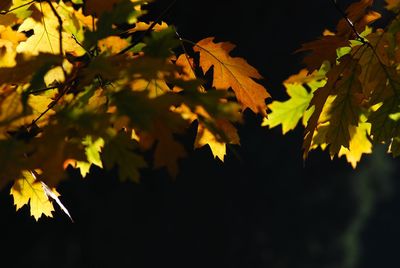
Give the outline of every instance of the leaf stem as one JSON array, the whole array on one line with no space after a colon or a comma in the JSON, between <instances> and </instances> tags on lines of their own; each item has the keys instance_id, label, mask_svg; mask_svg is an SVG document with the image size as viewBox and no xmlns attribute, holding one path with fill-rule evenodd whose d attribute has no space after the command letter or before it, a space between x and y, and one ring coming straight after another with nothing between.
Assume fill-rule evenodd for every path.
<instances>
[{"instance_id":1,"label":"leaf stem","mask_svg":"<svg viewBox=\"0 0 400 268\"><path fill-rule=\"evenodd\" d=\"M44 92L50 90L55 89L60 87L60 86L58 83L57 85L44 88L36 90L31 90L33 91L28 92L28 94L35 94Z\"/></svg>"}]
</instances>

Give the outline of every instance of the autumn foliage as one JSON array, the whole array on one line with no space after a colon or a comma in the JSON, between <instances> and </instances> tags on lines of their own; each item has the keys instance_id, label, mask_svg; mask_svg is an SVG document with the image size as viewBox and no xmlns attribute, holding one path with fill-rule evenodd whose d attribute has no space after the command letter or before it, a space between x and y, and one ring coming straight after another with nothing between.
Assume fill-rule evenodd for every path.
<instances>
[{"instance_id":1,"label":"autumn foliage","mask_svg":"<svg viewBox=\"0 0 400 268\"><path fill-rule=\"evenodd\" d=\"M303 148L305 159L311 150L318 148L329 151L331 158L344 155L355 169L363 154L371 154L374 144L386 143L389 152L396 156L400 154L400 134L399 130L400 108L399 103L400 77L399 68L400 58L399 27L398 12L400 8L400 1L387 0L386 8L394 13L385 28L374 29L370 25L382 16L378 13L372 10L373 0L362 0L352 4L344 11L336 4L337 8L343 17L338 23L335 31L325 30L323 34L318 40L303 44L298 52L306 52L304 60L307 68L292 76L284 82L289 98L286 102L274 101L269 106L271 112L263 124L272 127L281 125L283 134L295 128L300 121L305 128Z\"/></svg>"},{"instance_id":2,"label":"autumn foliage","mask_svg":"<svg viewBox=\"0 0 400 268\"><path fill-rule=\"evenodd\" d=\"M117 170L120 179L139 182L141 168L163 168L174 178L178 173L180 159L186 156L186 149L175 136L184 133L195 120L198 127L194 148L209 145L215 157L223 161L228 143L239 144L239 138L234 124L241 121L242 111L247 108L266 116L267 107L265 100L269 95L266 90L257 80L262 79L261 75L243 59L229 56L234 44L226 42L216 42L210 37L196 43L179 37L174 28L161 21L151 22L140 21L144 2L133 0L94 1L40 1L11 0L1 3L2 14L0 18L0 159L0 187L13 183L11 190L17 210L26 204L30 204L31 215L38 219L42 215L51 216L54 209L52 201L59 203L64 212L69 213L61 204L55 189L59 182L67 177L66 168L71 166L80 170L82 177L87 176L91 166ZM205 74L212 71L212 81L206 81ZM144 157L145 152L153 155L148 162Z\"/></svg>"},{"instance_id":3,"label":"autumn foliage","mask_svg":"<svg viewBox=\"0 0 400 268\"><path fill-rule=\"evenodd\" d=\"M397 14L400 9L400 0L387 0L387 9L395 12L385 29L375 29L370 26L381 15L371 10L373 0L362 0L351 5L343 12L336 4L343 17L338 23L335 31L326 30L318 40L304 44L297 52L305 54L304 62L307 67L283 82L290 99L267 103L270 95L260 82L261 74L243 59L229 55L235 46L228 42L217 42L214 37L208 37L196 43L179 36L174 27L162 21L142 21L141 17L145 12L145 2L134 0L97 1L69 0L7 0L0 3L0 177L0 187L10 186L17 210L29 202L34 219L52 215L54 201L69 215L54 187L67 177L66 168L70 166L80 170L82 177L86 176L92 166L117 171L120 179L139 182L141 168L164 168L173 178L179 173L179 160L187 155L185 148L176 137L186 131L193 122L197 121L197 132L193 147L209 146L215 158L224 159L227 144L240 144L239 137L235 126L241 122L243 110L248 109L264 118L263 125L271 128L280 125L284 134L297 126L300 120L305 129L303 146L305 159L311 149L326 149L332 157L345 155L354 168L364 154L371 153L373 144L385 143L394 156L400 155L400 129L397 124L400 117L400 25ZM143 153L151 153L151 160L146 160Z\"/></svg>"}]
</instances>

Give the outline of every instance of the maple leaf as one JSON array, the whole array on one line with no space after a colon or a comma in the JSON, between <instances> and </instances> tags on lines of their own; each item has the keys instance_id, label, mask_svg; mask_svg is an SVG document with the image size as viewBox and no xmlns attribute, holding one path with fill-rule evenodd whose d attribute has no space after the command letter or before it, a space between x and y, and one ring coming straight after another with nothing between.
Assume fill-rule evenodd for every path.
<instances>
[{"instance_id":1,"label":"maple leaf","mask_svg":"<svg viewBox=\"0 0 400 268\"><path fill-rule=\"evenodd\" d=\"M182 69L178 76L180 78L187 81L187 80L191 80L196 79L196 76L193 69L194 67L194 62L192 58L185 54L182 54L178 56L175 62L175 64L181 67L182 67Z\"/></svg>"},{"instance_id":2,"label":"maple leaf","mask_svg":"<svg viewBox=\"0 0 400 268\"><path fill-rule=\"evenodd\" d=\"M148 81L144 79L135 79L131 84L132 89L136 91L147 91L149 95L150 98L153 98L163 94L166 92L171 91L165 80L161 79L155 79Z\"/></svg>"},{"instance_id":3,"label":"maple leaf","mask_svg":"<svg viewBox=\"0 0 400 268\"><path fill-rule=\"evenodd\" d=\"M127 32L128 34L132 34L139 31L147 31L153 23L153 22L148 23L140 21L138 21L133 28L128 30ZM167 27L168 29L168 25L166 22L162 21L161 23L156 23L152 29L154 31L158 32L166 29Z\"/></svg>"},{"instance_id":4,"label":"maple leaf","mask_svg":"<svg viewBox=\"0 0 400 268\"><path fill-rule=\"evenodd\" d=\"M6 67L0 68L0 73L2 74L0 77L0 85L9 84L14 84L19 85L24 84L30 82L36 71L40 69L45 72L53 67L61 64L61 58L55 55L44 53L37 56L33 56L28 54L17 54L15 59L17 64L13 67ZM42 79L43 82L43 76Z\"/></svg>"},{"instance_id":5,"label":"maple leaf","mask_svg":"<svg viewBox=\"0 0 400 268\"><path fill-rule=\"evenodd\" d=\"M15 88L8 86L4 86L0 88L0 105L1 103L0 110L0 122L4 125L9 124L15 120L21 117L24 109L20 99L20 95L15 89ZM4 133L0 133L0 136L2 136L6 133L2 132Z\"/></svg>"},{"instance_id":6,"label":"maple leaf","mask_svg":"<svg viewBox=\"0 0 400 268\"><path fill-rule=\"evenodd\" d=\"M249 107L253 112L258 113L265 114L267 106L266 107L265 99L271 97L264 87L253 80L254 79L261 79L262 77L256 69L248 64L244 59L236 57L232 57L228 54L234 49L235 45L228 42L213 43L214 38L210 37L199 41L193 48L193 50L200 53L200 66L205 74L213 65L213 88L226 90L232 88L238 100L242 105L243 110Z\"/></svg>"},{"instance_id":7,"label":"maple leaf","mask_svg":"<svg viewBox=\"0 0 400 268\"><path fill-rule=\"evenodd\" d=\"M174 178L177 176L179 168L178 167L178 159L186 156L186 152L182 144L181 144L175 140L172 130L166 125L161 123L162 122L157 122L155 125L154 135L157 139L157 143L154 155L154 167L157 168L166 167L170 175Z\"/></svg>"},{"instance_id":8,"label":"maple leaf","mask_svg":"<svg viewBox=\"0 0 400 268\"><path fill-rule=\"evenodd\" d=\"M26 40L26 36L23 34L13 30L10 26L6 26L0 25L0 67L13 67L17 64L15 58L17 53L16 50L15 50L19 43L25 40Z\"/></svg>"},{"instance_id":9,"label":"maple leaf","mask_svg":"<svg viewBox=\"0 0 400 268\"><path fill-rule=\"evenodd\" d=\"M82 177L86 177L86 176L89 172L91 166L94 165L103 168L103 164L102 163L100 154L102 149L104 146L104 139L102 138L98 138L97 140L93 140L91 136L86 136L82 142L83 145L85 145L85 152L87 159L87 161L76 161L74 164L75 167L80 168L80 170Z\"/></svg>"},{"instance_id":10,"label":"maple leaf","mask_svg":"<svg viewBox=\"0 0 400 268\"><path fill-rule=\"evenodd\" d=\"M0 139L0 160L2 164L0 166L0 190L10 182L18 178L19 178L22 169L26 168L27 164L27 160L25 156L26 151L30 149L29 145L22 141L13 139L3 140L5 139Z\"/></svg>"},{"instance_id":11,"label":"maple leaf","mask_svg":"<svg viewBox=\"0 0 400 268\"><path fill-rule=\"evenodd\" d=\"M119 178L122 180L126 180L128 179L135 182L139 182L139 169L144 168L148 165L141 156L134 152L135 147L136 149L135 141L129 138L127 134L123 132L119 132L118 134L114 136L110 141L106 141L101 154L101 158L105 168L109 170L116 166L118 169Z\"/></svg>"},{"instance_id":12,"label":"maple leaf","mask_svg":"<svg viewBox=\"0 0 400 268\"><path fill-rule=\"evenodd\" d=\"M12 4L7 10L13 14L15 14L18 18L23 19L24 19L32 15L33 12L32 5L34 5L35 1L27 0L12 0ZM9 0L5 1L8 2L8 1Z\"/></svg>"},{"instance_id":13,"label":"maple leaf","mask_svg":"<svg viewBox=\"0 0 400 268\"><path fill-rule=\"evenodd\" d=\"M99 48L101 53L107 51L111 53L112 54L116 54L129 45L129 42L125 39L123 39L117 36L110 36L103 39L99 40L98 45Z\"/></svg>"},{"instance_id":14,"label":"maple leaf","mask_svg":"<svg viewBox=\"0 0 400 268\"><path fill-rule=\"evenodd\" d=\"M144 43L147 45L143 48L143 52L148 56L156 58L168 58L174 55L173 49L180 45L180 41L177 39L175 30L172 26L167 28L160 31L153 31L150 37L144 38Z\"/></svg>"},{"instance_id":15,"label":"maple leaf","mask_svg":"<svg viewBox=\"0 0 400 268\"><path fill-rule=\"evenodd\" d=\"M237 130L233 124L226 120L216 120L214 127L214 133L208 129L204 123L200 122L199 124L195 142L195 147L198 148L205 145L209 145L212 152L214 158L218 158L222 161L226 160L225 159L226 151L226 147L227 143L232 144L240 144L240 139Z\"/></svg>"},{"instance_id":16,"label":"maple leaf","mask_svg":"<svg viewBox=\"0 0 400 268\"><path fill-rule=\"evenodd\" d=\"M16 205L16 210L18 210L25 205L29 203L30 209L30 214L38 221L41 216L44 215L48 217L53 217L52 213L54 210L53 204L49 199L40 181L37 180L33 172L29 171L22 171L22 177L16 180L11 188L10 193L14 199L14 205ZM59 195L53 188L52 190L54 194Z\"/></svg>"},{"instance_id":17,"label":"maple leaf","mask_svg":"<svg viewBox=\"0 0 400 268\"><path fill-rule=\"evenodd\" d=\"M41 11L43 15L42 20L38 22L32 17L25 19L18 29L19 32L33 30L34 34L25 41L20 43L17 48L17 52L21 53L25 52L34 55L38 55L40 52L56 54L60 54L60 42L59 27L61 27L57 17L53 12L49 5L38 3L37 6ZM63 51L61 53L67 52L79 56L85 54L86 52L76 41L73 37L73 33L65 32L65 28L62 28L62 41ZM61 17L63 21L72 19L69 17ZM59 13L60 16L65 15L69 16L69 13Z\"/></svg>"},{"instance_id":18,"label":"maple leaf","mask_svg":"<svg viewBox=\"0 0 400 268\"><path fill-rule=\"evenodd\" d=\"M50 124L43 128L41 135L31 141L33 148L33 152L29 157L29 167L33 169L39 169L42 171L41 176L41 180L51 187L55 187L59 182L67 177L65 170L65 162L68 160L73 159L77 161L84 161L86 158L82 144L78 140L66 137L66 132L71 131L72 130L70 125L64 125ZM43 146L44 143L47 146Z\"/></svg>"},{"instance_id":19,"label":"maple leaf","mask_svg":"<svg viewBox=\"0 0 400 268\"><path fill-rule=\"evenodd\" d=\"M104 38L115 35L118 35L122 32L116 28L115 25L126 23L134 23L141 14L142 12L134 8L136 4L131 1L127 0L121 0L116 3L114 7L108 11L102 13L98 18L100 18L96 22L96 26L94 31L86 31L84 37L83 46L88 50L92 49L92 47L97 45L98 40L104 39ZM108 1L102 1L102 3L108 3Z\"/></svg>"}]
</instances>

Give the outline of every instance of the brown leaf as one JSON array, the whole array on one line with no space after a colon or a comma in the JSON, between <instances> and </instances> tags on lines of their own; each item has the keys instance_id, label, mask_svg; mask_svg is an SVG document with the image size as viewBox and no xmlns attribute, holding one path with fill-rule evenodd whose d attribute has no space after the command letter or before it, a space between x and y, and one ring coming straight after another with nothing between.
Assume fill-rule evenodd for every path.
<instances>
[{"instance_id":1,"label":"brown leaf","mask_svg":"<svg viewBox=\"0 0 400 268\"><path fill-rule=\"evenodd\" d=\"M335 63L337 56L336 50L341 47L348 46L350 42L345 38L334 35L334 36L327 35L329 36L323 36L319 39L314 41L303 44L301 48L294 53L307 51L310 53L304 57L303 61L306 65L309 71L318 70L325 59L331 63Z\"/></svg>"},{"instance_id":2,"label":"brown leaf","mask_svg":"<svg viewBox=\"0 0 400 268\"><path fill-rule=\"evenodd\" d=\"M158 121L155 125L154 137L155 135L158 141L156 147L154 158L154 167L157 168L166 167L170 175L175 178L177 176L179 168L178 165L178 160L186 156L186 152L182 144L178 142L174 139L173 134L170 128Z\"/></svg>"}]
</instances>

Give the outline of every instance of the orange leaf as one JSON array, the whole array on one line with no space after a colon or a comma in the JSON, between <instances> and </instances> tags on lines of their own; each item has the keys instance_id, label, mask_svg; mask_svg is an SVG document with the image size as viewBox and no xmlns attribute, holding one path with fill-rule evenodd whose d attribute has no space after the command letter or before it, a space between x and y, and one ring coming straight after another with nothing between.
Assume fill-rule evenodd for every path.
<instances>
[{"instance_id":1,"label":"orange leaf","mask_svg":"<svg viewBox=\"0 0 400 268\"><path fill-rule=\"evenodd\" d=\"M335 63L337 57L336 50L341 47L349 46L349 40L358 38L354 32L356 30L359 35L365 30L365 27L381 17L379 13L367 10L371 7L373 0L359 0L361 1L351 4L346 10L346 16L348 21L344 18L340 20L336 27L337 31L336 34L326 31L324 35L318 40L306 43L298 50L296 52L310 51L310 54L305 57L303 61L307 66L308 70L312 71L320 68L321 64L326 60L333 64ZM354 26L354 29L353 28L349 26L349 20Z\"/></svg>"},{"instance_id":2,"label":"orange leaf","mask_svg":"<svg viewBox=\"0 0 400 268\"><path fill-rule=\"evenodd\" d=\"M200 64L205 74L213 65L213 88L228 90L230 87L234 91L238 100L242 105L243 110L249 108L256 113L266 114L266 107L265 99L271 97L263 86L253 80L253 79L261 79L262 77L256 69L248 64L247 61L242 58L236 57L232 57L228 54L236 47L232 43L226 42L214 43L213 40L215 38L211 37L202 40L195 45L193 50L200 53Z\"/></svg>"}]
</instances>

